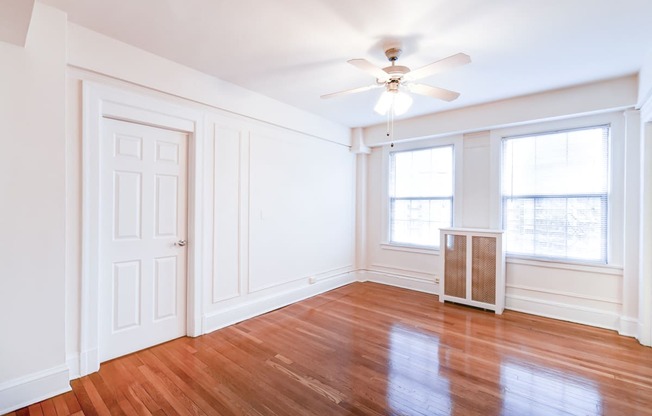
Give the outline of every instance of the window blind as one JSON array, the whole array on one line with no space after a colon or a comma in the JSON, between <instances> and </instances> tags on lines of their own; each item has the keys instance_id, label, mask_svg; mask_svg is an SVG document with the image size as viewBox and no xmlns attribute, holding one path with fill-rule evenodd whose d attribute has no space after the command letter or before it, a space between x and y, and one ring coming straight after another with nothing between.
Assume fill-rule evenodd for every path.
<instances>
[{"instance_id":1,"label":"window blind","mask_svg":"<svg viewBox=\"0 0 652 416\"><path fill-rule=\"evenodd\" d=\"M503 139L503 172L502 176L503 222L507 253L539 257L607 262L608 199L609 187L609 125L553 132L529 136L509 137Z\"/></svg>"},{"instance_id":2,"label":"window blind","mask_svg":"<svg viewBox=\"0 0 652 416\"><path fill-rule=\"evenodd\" d=\"M420 246L439 247L439 228L452 225L453 199L453 146L438 147L408 151L394 152L390 153L390 169L389 186L390 234L389 239L391 243L396 243Z\"/></svg>"}]
</instances>

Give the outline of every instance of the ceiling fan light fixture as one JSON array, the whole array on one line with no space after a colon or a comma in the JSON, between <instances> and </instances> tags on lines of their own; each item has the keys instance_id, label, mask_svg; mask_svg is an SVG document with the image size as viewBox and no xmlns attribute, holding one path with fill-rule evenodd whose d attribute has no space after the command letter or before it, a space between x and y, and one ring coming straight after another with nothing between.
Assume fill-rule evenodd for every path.
<instances>
[{"instance_id":1,"label":"ceiling fan light fixture","mask_svg":"<svg viewBox=\"0 0 652 416\"><path fill-rule=\"evenodd\" d=\"M411 106L413 101L412 97L404 92L399 91L394 94L394 98L393 107L395 115L401 115L407 112Z\"/></svg>"},{"instance_id":2,"label":"ceiling fan light fixture","mask_svg":"<svg viewBox=\"0 0 652 416\"><path fill-rule=\"evenodd\" d=\"M407 94L397 90L387 90L382 93L374 108L375 112L382 115L386 115L389 111L393 111L393 114L397 116L401 115L407 112L413 102L412 98Z\"/></svg>"},{"instance_id":3,"label":"ceiling fan light fixture","mask_svg":"<svg viewBox=\"0 0 652 416\"><path fill-rule=\"evenodd\" d=\"M393 97L394 94L387 91L383 91L374 108L375 112L381 115L386 115L392 105Z\"/></svg>"}]
</instances>

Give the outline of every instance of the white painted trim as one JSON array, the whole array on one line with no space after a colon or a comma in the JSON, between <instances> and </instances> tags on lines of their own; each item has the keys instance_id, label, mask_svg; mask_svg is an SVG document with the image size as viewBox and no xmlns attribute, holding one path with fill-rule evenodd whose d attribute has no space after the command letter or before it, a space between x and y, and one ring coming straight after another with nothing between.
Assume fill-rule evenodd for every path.
<instances>
[{"instance_id":1,"label":"white painted trim","mask_svg":"<svg viewBox=\"0 0 652 416\"><path fill-rule=\"evenodd\" d=\"M625 147L625 171L623 187L624 191L624 225L623 230L624 236L623 259L622 297L621 323L619 332L623 335L637 335L636 326L638 321L639 285L640 272L639 267L640 235L641 226L640 219L642 168L640 161L641 155L641 119L639 110L629 110L624 112L626 130ZM630 322L634 322L633 326Z\"/></svg>"},{"instance_id":2,"label":"white painted trim","mask_svg":"<svg viewBox=\"0 0 652 416\"><path fill-rule=\"evenodd\" d=\"M203 318L203 326L205 334L225 327L254 317L328 291L356 281L356 275L352 272L347 272L318 282L312 285L295 288L268 296L262 298L258 298L242 303L205 314Z\"/></svg>"},{"instance_id":3,"label":"white painted trim","mask_svg":"<svg viewBox=\"0 0 652 416\"><path fill-rule=\"evenodd\" d=\"M436 274L433 269L433 273L424 272L419 270L414 269L405 267L398 267L376 263L370 265L371 268L378 268L397 271L399 276L405 276L411 278L421 279L426 280L430 280L434 282L434 277ZM409 276L409 272L410 273L422 276L432 276L433 278L429 279L426 277ZM372 271L377 271L383 273L386 271L378 270L369 269Z\"/></svg>"},{"instance_id":4,"label":"white painted trim","mask_svg":"<svg viewBox=\"0 0 652 416\"><path fill-rule=\"evenodd\" d=\"M524 296L508 294L506 297L506 309L566 321L598 327L617 331L620 318L618 314L604 311L597 309L532 298Z\"/></svg>"},{"instance_id":5,"label":"white painted trim","mask_svg":"<svg viewBox=\"0 0 652 416\"><path fill-rule=\"evenodd\" d=\"M439 291L439 285L432 280L420 279L415 277L398 274L382 272L371 270L357 270L356 275L358 281L363 282L367 281L382 284L398 287L431 294L438 295Z\"/></svg>"},{"instance_id":6,"label":"white painted trim","mask_svg":"<svg viewBox=\"0 0 652 416\"><path fill-rule=\"evenodd\" d=\"M355 261L356 269L360 269L365 267L367 263L368 248L367 239L367 231L368 227L367 220L367 214L368 192L369 185L368 178L369 153L360 153L356 155L356 197L355 220Z\"/></svg>"},{"instance_id":7,"label":"white painted trim","mask_svg":"<svg viewBox=\"0 0 652 416\"><path fill-rule=\"evenodd\" d=\"M502 194L501 190L502 156L502 141L505 137L525 135L531 135L553 131L609 124L611 128L609 164L610 184L608 208L607 251L608 266L613 266L622 269L623 257L623 225L624 207L622 191L619 187L613 187L613 184L624 183L624 168L625 124L622 110L631 108L626 107L617 111L611 111L598 114L570 117L562 119L540 122L525 123L515 126L491 130L490 135L490 146L492 170L492 180L496 181L491 185L492 198L490 208L492 215L497 217L491 219L497 223L497 228L502 228ZM514 258L510 253L506 253L509 264ZM561 260L564 265L574 263ZM536 261L547 261L537 257Z\"/></svg>"},{"instance_id":8,"label":"white painted trim","mask_svg":"<svg viewBox=\"0 0 652 416\"><path fill-rule=\"evenodd\" d=\"M251 134L250 130L245 130L240 132L240 160L239 165L240 169L239 174L239 215L238 213L239 229L238 241L239 247L239 289L240 293L245 294L249 292L250 272L250 251L249 247L250 237L249 227L251 222L250 217L250 170L251 148Z\"/></svg>"},{"instance_id":9,"label":"white painted trim","mask_svg":"<svg viewBox=\"0 0 652 416\"><path fill-rule=\"evenodd\" d=\"M78 353L66 354L66 364L68 368L69 375L69 379L72 380L81 377L80 372L80 354Z\"/></svg>"},{"instance_id":10,"label":"white painted trim","mask_svg":"<svg viewBox=\"0 0 652 416\"><path fill-rule=\"evenodd\" d=\"M623 336L632 337L636 337L638 332L637 333L638 327L638 321L637 319L621 316L619 324L618 333Z\"/></svg>"},{"instance_id":11,"label":"white painted trim","mask_svg":"<svg viewBox=\"0 0 652 416\"><path fill-rule=\"evenodd\" d=\"M586 263L580 263L539 259L509 256L505 259L507 264L515 264L554 269L578 271L596 274L610 275L614 276L621 277L623 273L623 268L619 266L613 266L604 264L594 265Z\"/></svg>"},{"instance_id":12,"label":"white painted trim","mask_svg":"<svg viewBox=\"0 0 652 416\"><path fill-rule=\"evenodd\" d=\"M352 264L349 265L338 267L334 269L328 270L310 275L303 276L290 280L254 288L249 287L249 294L256 293L271 289L289 284L303 281L307 281L311 277L316 277L316 281L320 281L329 279L340 275L344 273L348 273L353 270L354 266Z\"/></svg>"},{"instance_id":13,"label":"white painted trim","mask_svg":"<svg viewBox=\"0 0 652 416\"><path fill-rule=\"evenodd\" d=\"M99 368L99 352L98 348L93 348L88 350L82 350L79 355L79 377L89 374L98 370Z\"/></svg>"},{"instance_id":14,"label":"white painted trim","mask_svg":"<svg viewBox=\"0 0 652 416\"><path fill-rule=\"evenodd\" d=\"M0 414L4 414L63 393L70 391L71 389L69 382L69 371L67 365L60 365L58 366L4 382L0 386Z\"/></svg>"},{"instance_id":15,"label":"white painted trim","mask_svg":"<svg viewBox=\"0 0 652 416\"><path fill-rule=\"evenodd\" d=\"M388 188L389 184L389 159L390 153L439 147L453 146L453 222L452 227L463 223L463 196L464 192L463 183L463 160L464 148L463 135L457 134L443 137L432 137L426 138L416 141L411 141L397 144L392 147L386 145L382 147L380 205L381 203L381 247L385 249L394 249L401 250L397 247L405 248L407 251L422 252L417 250L440 252L438 248L432 248L417 246L412 248L408 245L394 244L389 241L389 227L390 221Z\"/></svg>"},{"instance_id":16,"label":"white painted trim","mask_svg":"<svg viewBox=\"0 0 652 416\"><path fill-rule=\"evenodd\" d=\"M553 290L522 285L513 285L509 284L505 286L508 289L512 289L528 291L539 293L555 295L599 302L609 303L618 305L622 305L620 299L614 298L606 298L594 296L586 295L563 291Z\"/></svg>"},{"instance_id":17,"label":"white painted trim","mask_svg":"<svg viewBox=\"0 0 652 416\"><path fill-rule=\"evenodd\" d=\"M412 246L404 244L388 243L381 243L380 245L381 249L388 250L408 252L421 254L438 256L440 253L439 249L430 248L426 248L419 246Z\"/></svg>"},{"instance_id":18,"label":"white painted trim","mask_svg":"<svg viewBox=\"0 0 652 416\"><path fill-rule=\"evenodd\" d=\"M205 192L203 170L205 154L203 147L204 139L203 116L201 112L153 98L90 82L83 81L83 94L82 183L82 258L79 375L86 375L99 369L99 280L99 220L100 156L99 139L101 135L101 119L106 117L186 132L189 136L188 185L188 238L192 243L188 245L187 336L197 336L203 333L201 314L202 300L203 242L200 237L204 228L202 211Z\"/></svg>"}]
</instances>

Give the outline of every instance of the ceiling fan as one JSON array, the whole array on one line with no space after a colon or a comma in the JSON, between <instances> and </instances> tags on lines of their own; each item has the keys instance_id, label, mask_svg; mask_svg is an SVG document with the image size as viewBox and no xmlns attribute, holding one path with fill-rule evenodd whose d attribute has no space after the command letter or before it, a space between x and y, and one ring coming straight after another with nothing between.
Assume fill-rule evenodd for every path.
<instances>
[{"instance_id":1,"label":"ceiling fan","mask_svg":"<svg viewBox=\"0 0 652 416\"><path fill-rule=\"evenodd\" d=\"M324 99L361 92L384 87L385 89L374 109L378 113L386 115L391 108L395 116L405 113L412 103L412 98L403 92L403 88L411 92L450 102L459 97L460 93L441 88L413 82L415 81L452 68L470 63L470 57L462 52L442 59L412 71L409 67L395 64L403 50L399 48L389 48L384 52L391 65L384 68L377 67L366 59L352 59L347 62L376 78L375 84L328 94L320 96Z\"/></svg>"}]
</instances>

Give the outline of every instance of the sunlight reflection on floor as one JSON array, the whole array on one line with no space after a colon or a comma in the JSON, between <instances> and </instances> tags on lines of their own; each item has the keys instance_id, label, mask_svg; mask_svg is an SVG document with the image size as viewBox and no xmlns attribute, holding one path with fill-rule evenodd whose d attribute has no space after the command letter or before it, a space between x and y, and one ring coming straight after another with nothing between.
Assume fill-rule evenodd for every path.
<instances>
[{"instance_id":1,"label":"sunlight reflection on floor","mask_svg":"<svg viewBox=\"0 0 652 416\"><path fill-rule=\"evenodd\" d=\"M425 334L403 326L398 325L393 327L390 336L389 368L387 394L388 405L396 414L405 415L414 414L414 409L428 409L432 414L443 415L451 414L451 403L448 379L439 375L439 337Z\"/></svg>"}]
</instances>

